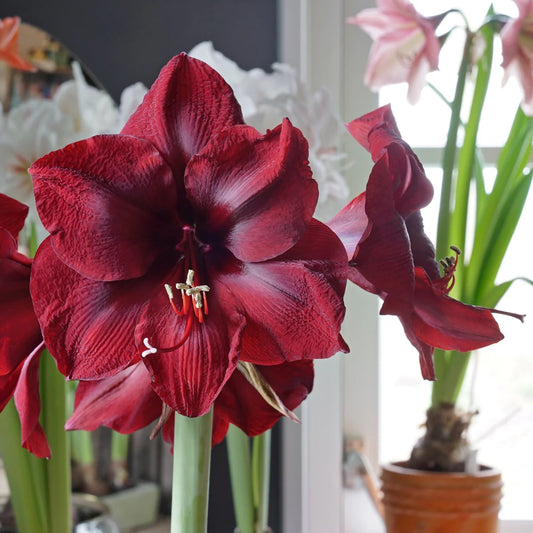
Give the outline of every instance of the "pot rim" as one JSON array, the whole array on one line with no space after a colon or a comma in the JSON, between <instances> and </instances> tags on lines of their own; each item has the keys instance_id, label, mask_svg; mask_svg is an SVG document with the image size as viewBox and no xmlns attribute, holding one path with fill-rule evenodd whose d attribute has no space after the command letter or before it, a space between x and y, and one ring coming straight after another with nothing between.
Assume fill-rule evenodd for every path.
<instances>
[{"instance_id":1,"label":"pot rim","mask_svg":"<svg viewBox=\"0 0 533 533\"><path fill-rule=\"evenodd\" d=\"M387 463L381 467L382 471L387 471L392 473L416 476L429 476L433 475L437 477L448 476L454 478L461 478L476 477L483 478L487 477L501 476L501 471L493 467L481 464L479 466L479 470L473 473L457 472L443 472L427 470L417 469L405 466L408 461L399 461L397 462Z\"/></svg>"}]
</instances>

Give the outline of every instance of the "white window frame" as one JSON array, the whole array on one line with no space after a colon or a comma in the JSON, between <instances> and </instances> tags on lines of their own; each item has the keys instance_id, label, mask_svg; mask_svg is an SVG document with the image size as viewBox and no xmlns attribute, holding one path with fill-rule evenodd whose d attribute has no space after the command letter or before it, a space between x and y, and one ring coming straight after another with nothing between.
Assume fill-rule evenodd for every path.
<instances>
[{"instance_id":1,"label":"white window frame","mask_svg":"<svg viewBox=\"0 0 533 533\"><path fill-rule=\"evenodd\" d=\"M378 471L379 390L378 299L349 284L346 297L347 313L342 332L351 349L351 354L317 362L314 391L301 408L302 426L284 422L283 441L283 533L345 533L344 523L342 466L343 436L348 435L363 439L367 457L374 471ZM375 108L379 99L364 86L363 77L370 47L370 38L346 24L346 18L368 7L375 7L374 0L278 0L280 60L295 67L304 81L313 89L327 87L343 119L348 121ZM348 138L343 148L354 165L346 174L352 197L363 190L371 167L371 162L367 153ZM525 533L533 530L532 521L503 521L500 533ZM438 149L416 149L423 161L438 162Z\"/></svg>"},{"instance_id":2,"label":"white window frame","mask_svg":"<svg viewBox=\"0 0 533 533\"><path fill-rule=\"evenodd\" d=\"M378 459L378 303L376 298L351 285L346 292L347 314L342 332L352 351L350 355L338 355L326 361L318 361L315 366L316 374L314 389L301 411L302 425L285 424L283 448L283 531L293 533L343 533L342 453L344 432L363 438L370 461L377 467ZM346 24L346 18L373 3L350 0L278 0L279 12L280 60L295 67L304 81L313 89L327 88L343 119L348 121L376 107L378 98L364 86L361 74L364 70L369 48L369 40ZM349 155L349 160L357 163L347 173L351 197L363 190L371 167L370 156L349 139L343 148ZM360 54L347 54L345 50L361 50Z\"/></svg>"}]
</instances>

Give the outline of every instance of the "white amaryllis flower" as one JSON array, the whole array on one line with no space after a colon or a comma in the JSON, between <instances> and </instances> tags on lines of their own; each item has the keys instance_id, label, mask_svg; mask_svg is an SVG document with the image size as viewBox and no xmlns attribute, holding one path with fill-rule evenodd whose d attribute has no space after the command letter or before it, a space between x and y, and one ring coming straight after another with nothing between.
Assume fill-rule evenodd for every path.
<instances>
[{"instance_id":1,"label":"white amaryllis flower","mask_svg":"<svg viewBox=\"0 0 533 533\"><path fill-rule=\"evenodd\" d=\"M207 63L218 72L232 88L242 108L244 118L246 122L263 132L276 126L284 117L288 117L294 125L302 131L309 143L309 161L320 192L317 213L318 218L327 218L336 212L348 195L348 188L339 164L344 157L338 148L345 130L339 116L334 112L328 92L324 89L313 93L298 78L294 70L288 64L276 63L272 66L272 73L267 73L258 67L247 72L214 48L211 42L201 42L190 51L190 55Z\"/></svg>"},{"instance_id":2,"label":"white amaryllis flower","mask_svg":"<svg viewBox=\"0 0 533 533\"><path fill-rule=\"evenodd\" d=\"M117 120L116 124L113 127L112 132L117 133L122 130L127 121L133 113L142 102L144 97L148 91L147 87L142 82L137 82L123 89L121 94Z\"/></svg>"},{"instance_id":3,"label":"white amaryllis flower","mask_svg":"<svg viewBox=\"0 0 533 533\"><path fill-rule=\"evenodd\" d=\"M73 63L74 79L61 84L51 100L37 99L25 102L5 113L0 113L0 191L28 205L30 210L27 220L35 223L39 237L43 238L46 233L39 220L36 212L32 180L27 170L35 160L52 151L62 148L68 144L100 133L118 133L132 113L141 102L148 89L142 84L137 83L125 89L122 94L120 107L116 106L111 98L105 91L94 88L86 82L79 64Z\"/></svg>"},{"instance_id":4,"label":"white amaryllis flower","mask_svg":"<svg viewBox=\"0 0 533 533\"><path fill-rule=\"evenodd\" d=\"M101 133L112 132L118 123L119 111L109 94L90 85L86 81L81 68L77 62L73 62L72 67L74 78L60 85L54 96L54 100L61 112L72 119L74 125L75 137L71 142L83 139Z\"/></svg>"},{"instance_id":5,"label":"white amaryllis flower","mask_svg":"<svg viewBox=\"0 0 533 533\"><path fill-rule=\"evenodd\" d=\"M28 101L13 109L3 116L0 128L0 191L30 206L30 216L32 220L38 220L36 212L31 178L27 171L28 167L37 159L51 151L64 146L71 140L74 134L74 129L72 119L62 113L54 102L47 100L36 100Z\"/></svg>"}]
</instances>

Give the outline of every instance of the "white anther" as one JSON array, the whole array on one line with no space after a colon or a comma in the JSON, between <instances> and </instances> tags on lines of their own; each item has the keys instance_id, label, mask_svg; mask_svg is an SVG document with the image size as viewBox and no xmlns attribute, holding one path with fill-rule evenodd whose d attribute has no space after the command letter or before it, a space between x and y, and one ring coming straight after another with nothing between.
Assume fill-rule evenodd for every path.
<instances>
[{"instance_id":1,"label":"white anther","mask_svg":"<svg viewBox=\"0 0 533 533\"><path fill-rule=\"evenodd\" d=\"M151 346L147 337L143 339L143 344L146 346L147 350L146 350L141 353L141 357L144 358L151 354L153 354L157 353L157 349L155 347Z\"/></svg>"},{"instance_id":2,"label":"white anther","mask_svg":"<svg viewBox=\"0 0 533 533\"><path fill-rule=\"evenodd\" d=\"M186 284L190 287L193 287L194 285L194 270L190 269L189 268L186 280Z\"/></svg>"},{"instance_id":3,"label":"white anther","mask_svg":"<svg viewBox=\"0 0 533 533\"><path fill-rule=\"evenodd\" d=\"M170 300L173 300L174 297L173 293L172 288L170 285L166 284L164 286Z\"/></svg>"}]
</instances>

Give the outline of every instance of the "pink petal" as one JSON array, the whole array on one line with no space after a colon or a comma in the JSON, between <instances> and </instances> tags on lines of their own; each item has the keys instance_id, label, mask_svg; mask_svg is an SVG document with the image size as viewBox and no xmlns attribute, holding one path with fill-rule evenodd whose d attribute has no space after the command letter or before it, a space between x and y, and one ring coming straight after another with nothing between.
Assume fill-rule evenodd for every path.
<instances>
[{"instance_id":1,"label":"pink petal","mask_svg":"<svg viewBox=\"0 0 533 533\"><path fill-rule=\"evenodd\" d=\"M41 353L44 348L44 343L41 343L24 362L17 387L14 395L15 403L21 422L21 439L23 447L38 457L43 458L50 458L51 454L44 432L39 422L41 407L39 392L39 366Z\"/></svg>"},{"instance_id":2,"label":"pink petal","mask_svg":"<svg viewBox=\"0 0 533 533\"><path fill-rule=\"evenodd\" d=\"M311 174L307 159L307 144L300 131L285 120L282 125L263 136L251 127L234 127L215 138L200 155L193 158L187 169L185 184L189 199L199 217L198 237L206 242L212 242L213 231L220 233L226 247L238 258L244 261L259 261L272 258L286 251L298 240L312 217L318 197L318 187Z\"/></svg>"},{"instance_id":3,"label":"pink petal","mask_svg":"<svg viewBox=\"0 0 533 533\"><path fill-rule=\"evenodd\" d=\"M177 180L181 179L186 165L191 156L201 151L210 139L226 127L243 123L242 113L231 89L217 72L201 61L191 58L183 53L171 59L161 71L157 79L145 97L143 102L129 120L122 130L123 134L136 136L150 141L161 153L172 168Z\"/></svg>"},{"instance_id":4,"label":"pink petal","mask_svg":"<svg viewBox=\"0 0 533 533\"><path fill-rule=\"evenodd\" d=\"M33 177L38 210L43 223L51 234L54 248L63 261L86 277L102 280L112 280L134 278L145 274L164 245L171 246L176 239L177 223L175 219L176 191L172 173L160 155L149 142L131 137L107 134L75 143L41 158L29 169Z\"/></svg>"},{"instance_id":5,"label":"pink petal","mask_svg":"<svg viewBox=\"0 0 533 533\"><path fill-rule=\"evenodd\" d=\"M162 402L152 389L150 376L143 363L138 363L112 376L101 380L79 382L76 392L74 412L67 422L65 428L69 430L81 429L91 431L102 425L123 433L130 434L150 424L161 414Z\"/></svg>"}]
</instances>

